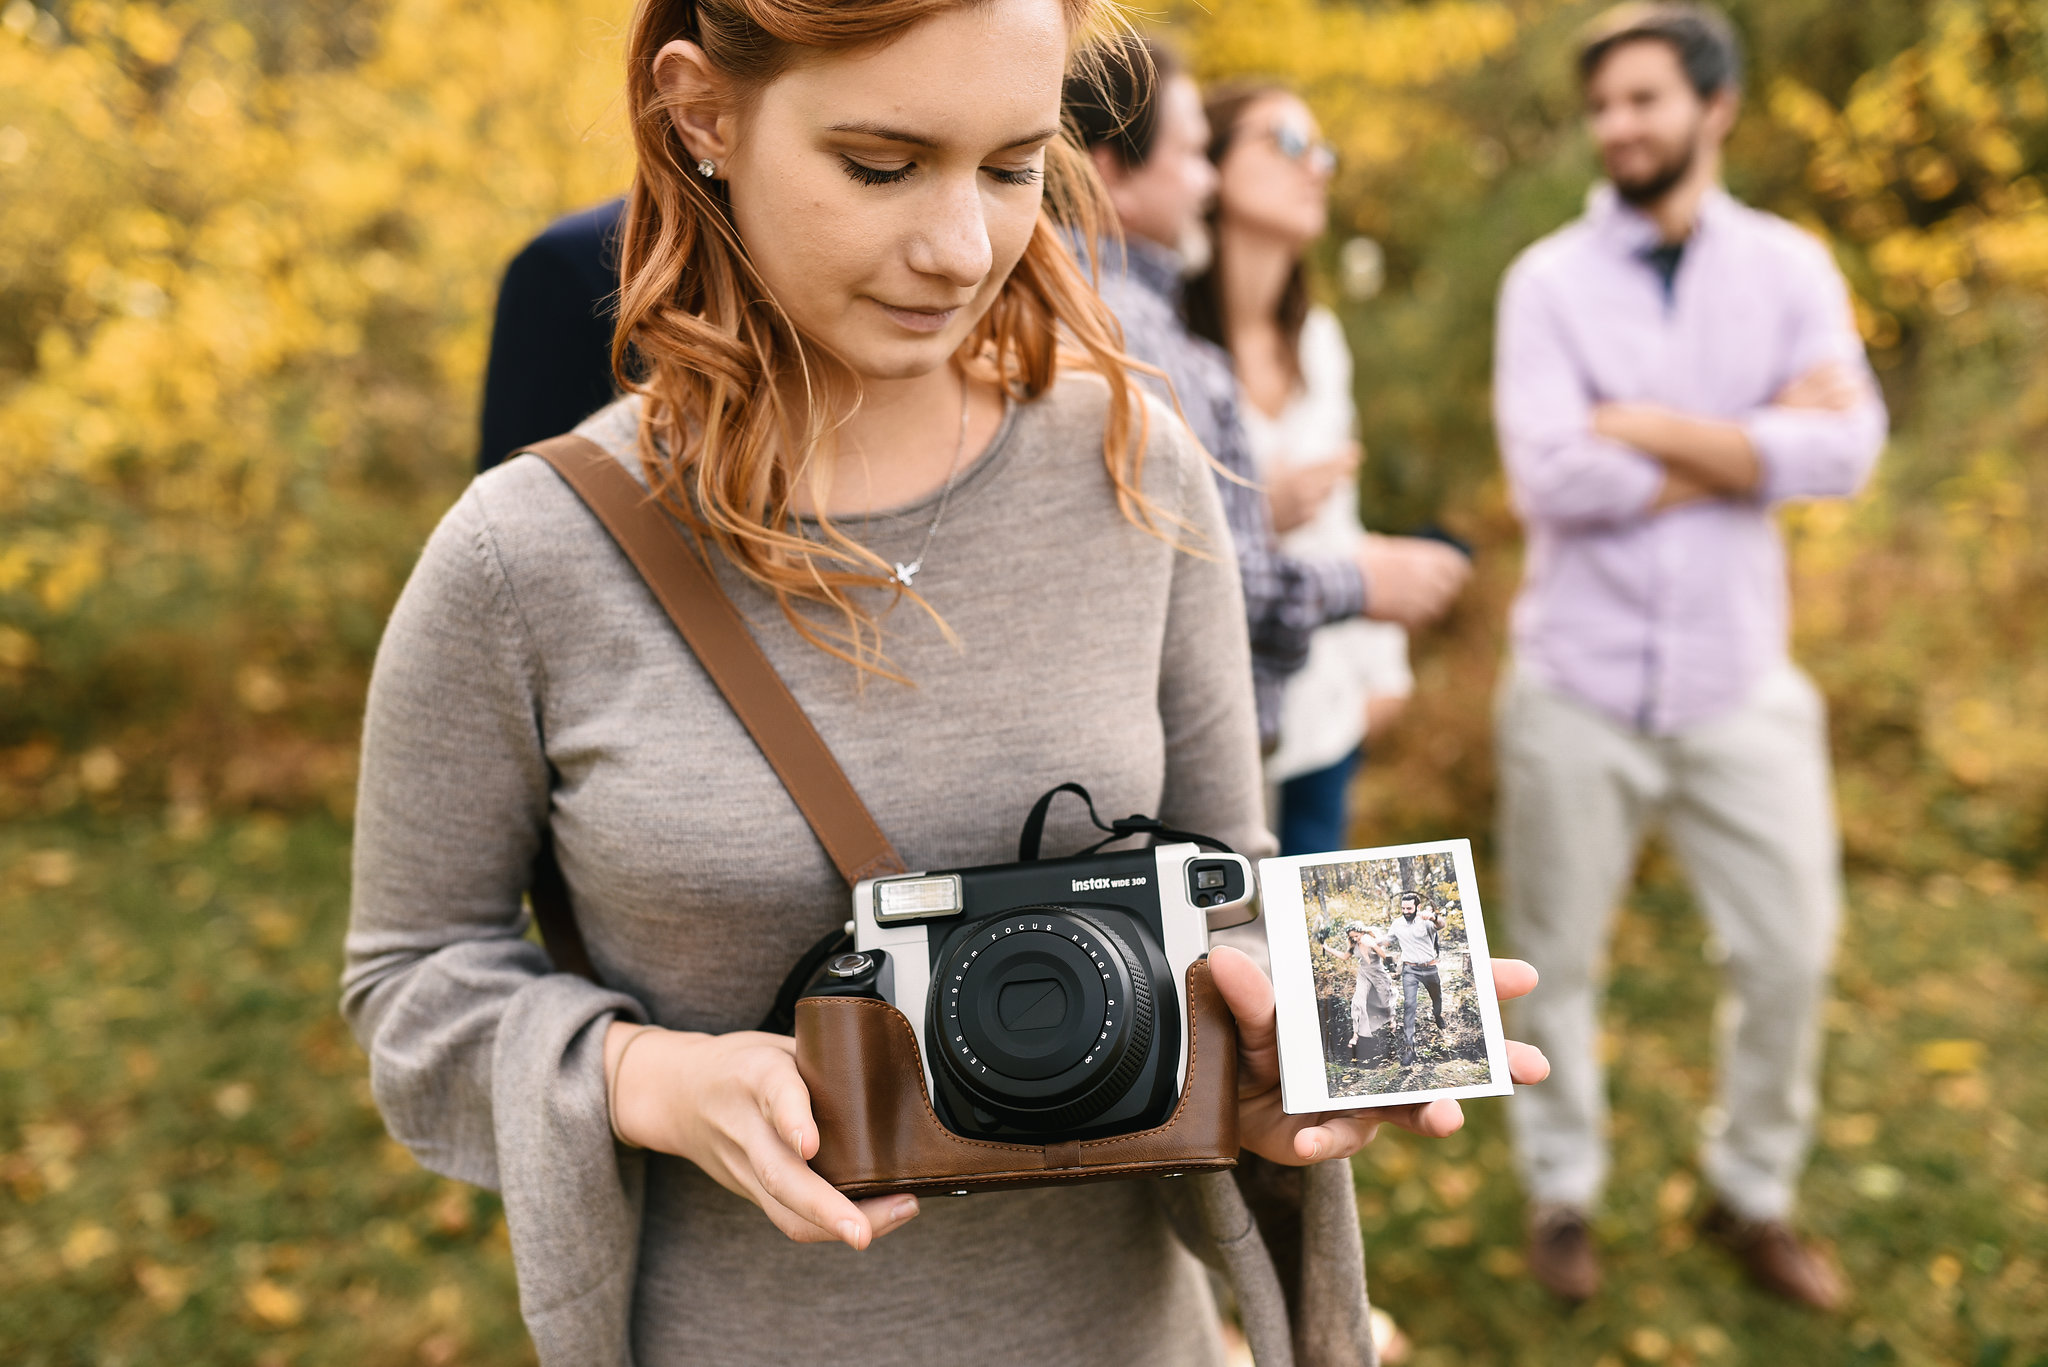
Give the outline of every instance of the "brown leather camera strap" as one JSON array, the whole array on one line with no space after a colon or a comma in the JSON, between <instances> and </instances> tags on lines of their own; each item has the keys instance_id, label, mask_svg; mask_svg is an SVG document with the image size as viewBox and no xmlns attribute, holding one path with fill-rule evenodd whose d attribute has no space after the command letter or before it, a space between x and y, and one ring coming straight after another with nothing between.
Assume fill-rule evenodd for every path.
<instances>
[{"instance_id":1,"label":"brown leather camera strap","mask_svg":"<svg viewBox=\"0 0 2048 1367\"><path fill-rule=\"evenodd\" d=\"M590 508L640 574L682 637L771 765L849 887L866 877L906 871L905 865L721 587L695 541L608 452L595 443L572 434L554 437L524 449L546 460ZM595 978L558 870L537 865L531 897L545 943L560 968ZM553 865L552 848L543 848L542 862Z\"/></svg>"}]
</instances>

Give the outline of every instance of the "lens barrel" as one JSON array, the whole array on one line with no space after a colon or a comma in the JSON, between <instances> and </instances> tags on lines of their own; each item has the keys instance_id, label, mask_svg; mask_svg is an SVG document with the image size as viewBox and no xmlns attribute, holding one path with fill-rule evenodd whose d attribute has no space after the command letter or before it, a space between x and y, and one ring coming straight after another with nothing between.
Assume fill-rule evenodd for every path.
<instances>
[{"instance_id":1,"label":"lens barrel","mask_svg":"<svg viewBox=\"0 0 2048 1367\"><path fill-rule=\"evenodd\" d=\"M1013 910L975 925L950 946L935 978L929 1005L928 1037L938 1069L975 1105L1018 1129L1046 1132L1076 1128L1107 1109L1127 1093L1145 1064L1154 1033L1154 1001L1142 958L1106 924L1068 907L1038 906Z\"/></svg>"}]
</instances>

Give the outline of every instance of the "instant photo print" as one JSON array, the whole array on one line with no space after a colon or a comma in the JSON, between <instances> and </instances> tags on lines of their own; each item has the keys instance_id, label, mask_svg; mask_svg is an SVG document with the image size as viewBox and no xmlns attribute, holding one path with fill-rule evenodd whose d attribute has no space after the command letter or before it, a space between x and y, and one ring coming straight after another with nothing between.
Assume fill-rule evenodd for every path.
<instances>
[{"instance_id":1,"label":"instant photo print","mask_svg":"<svg viewBox=\"0 0 2048 1367\"><path fill-rule=\"evenodd\" d=\"M1277 1004L1284 1111L1306 1114L1453 1098L1506 1095L1512 1090L1469 842L1455 840L1261 860L1263 910Z\"/></svg>"}]
</instances>

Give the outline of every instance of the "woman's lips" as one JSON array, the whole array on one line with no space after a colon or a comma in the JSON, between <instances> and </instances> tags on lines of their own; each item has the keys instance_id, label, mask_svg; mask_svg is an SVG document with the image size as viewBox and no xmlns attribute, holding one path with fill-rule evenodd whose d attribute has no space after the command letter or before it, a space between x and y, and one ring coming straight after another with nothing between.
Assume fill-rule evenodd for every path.
<instances>
[{"instance_id":1,"label":"woman's lips","mask_svg":"<svg viewBox=\"0 0 2048 1367\"><path fill-rule=\"evenodd\" d=\"M934 333L943 329L952 319L958 311L958 307L940 310L927 310L903 308L876 301L879 307L896 323L907 330L924 333Z\"/></svg>"}]
</instances>

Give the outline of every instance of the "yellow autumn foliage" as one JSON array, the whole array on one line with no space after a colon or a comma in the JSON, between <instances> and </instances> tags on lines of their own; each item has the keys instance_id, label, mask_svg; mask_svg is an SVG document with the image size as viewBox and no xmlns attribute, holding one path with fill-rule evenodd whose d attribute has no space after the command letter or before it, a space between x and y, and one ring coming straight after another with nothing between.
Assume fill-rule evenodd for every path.
<instances>
[{"instance_id":1,"label":"yellow autumn foliage","mask_svg":"<svg viewBox=\"0 0 2048 1367\"><path fill-rule=\"evenodd\" d=\"M617 192L629 169L617 92L625 5L577 0L395 0L385 5L0 0L0 808L165 796L186 818L212 801L346 801L359 693L383 618L425 533L468 476L494 287L509 255L553 216ZM2048 829L2048 682L2028 604L2048 574L2036 542L2048 408L2048 24L2024 0L1888 0L1860 19L1820 0L1732 6L1754 49L1747 108L1729 159L1735 189L1826 237L1846 271L1898 425L1878 490L1858 504L1795 511L1802 651L1836 696L1852 828L1869 847L1909 837L1924 810L1961 812L1953 834L2010 852ZM1551 0L1341 4L1338 0L1175 0L1165 22L1202 76L1275 75L1304 91L1343 153L1333 238L1367 232L1386 248L1386 294L1343 309L1359 358L1371 516L1390 528L1444 520L1489 547L1513 544L1484 413L1491 292L1512 252L1572 214L1593 169L1578 130L1569 43L1594 7ZM1514 573L1512 557L1490 556L1460 621L1424 650L1421 741L1385 753L1401 808L1472 830L1484 823L1486 690ZM1854 25L1891 35L1847 44Z\"/></svg>"},{"instance_id":2,"label":"yellow autumn foliage","mask_svg":"<svg viewBox=\"0 0 2048 1367\"><path fill-rule=\"evenodd\" d=\"M519 242L557 213L616 190L628 165L614 100L621 15L612 6L407 0L383 8L327 60L280 62L232 6L79 3L55 16L16 0L0 11L0 624L0 747L55 733L67 748L95 731L148 750L155 730L229 703L223 681L248 662L279 668L313 707L299 719L341 738L370 644L418 541L463 478L497 272Z\"/></svg>"}]
</instances>

